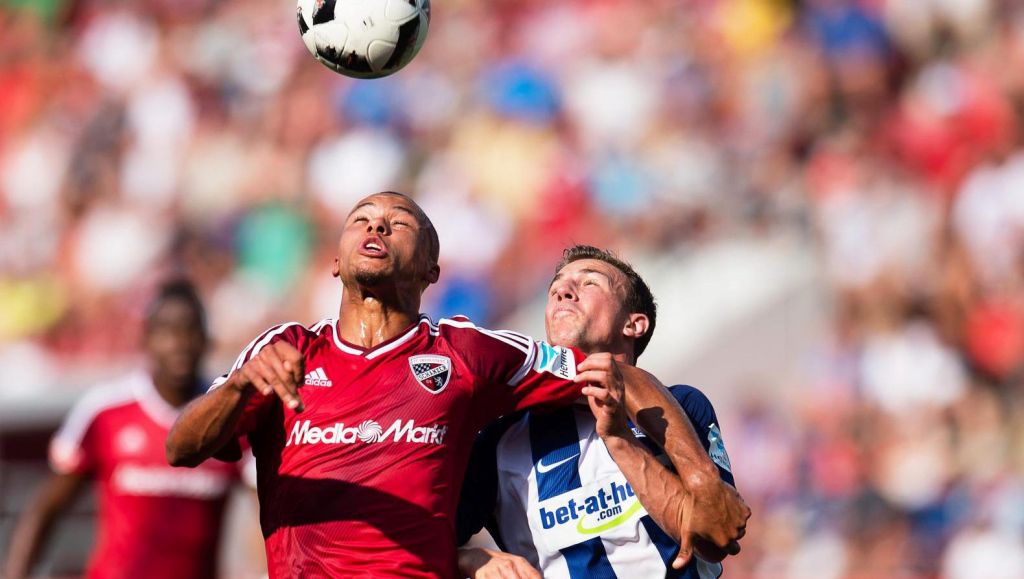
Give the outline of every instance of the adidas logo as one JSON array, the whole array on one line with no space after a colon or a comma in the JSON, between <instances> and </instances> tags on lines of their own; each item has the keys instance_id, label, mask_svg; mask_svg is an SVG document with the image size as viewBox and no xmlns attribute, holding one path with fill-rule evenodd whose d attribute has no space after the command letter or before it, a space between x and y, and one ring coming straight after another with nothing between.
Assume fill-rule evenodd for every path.
<instances>
[{"instance_id":1,"label":"adidas logo","mask_svg":"<svg viewBox=\"0 0 1024 579\"><path fill-rule=\"evenodd\" d=\"M304 385L314 386L329 387L333 385L331 380L328 379L322 368L318 368L305 375Z\"/></svg>"}]
</instances>

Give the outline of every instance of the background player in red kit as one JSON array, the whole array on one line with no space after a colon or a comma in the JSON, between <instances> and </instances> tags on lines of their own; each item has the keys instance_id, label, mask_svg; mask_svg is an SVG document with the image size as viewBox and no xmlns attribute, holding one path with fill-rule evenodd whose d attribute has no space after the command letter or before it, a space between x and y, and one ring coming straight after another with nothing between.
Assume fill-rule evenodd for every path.
<instances>
[{"instance_id":1,"label":"background player in red kit","mask_svg":"<svg viewBox=\"0 0 1024 579\"><path fill-rule=\"evenodd\" d=\"M191 284L181 281L165 284L152 302L145 322L144 347L149 367L89 393L75 406L52 441L50 452L51 464L56 473L18 520L8 554L4 577L18 579L28 574L34 557L47 538L52 523L90 478L99 484L99 533L86 576L93 578L214 578L222 519L228 491L237 478L237 465L212 460L193 472L172 468L166 462L163 443L181 407L200 390L199 365L207 344L203 308Z\"/></svg>"},{"instance_id":2,"label":"background player in red kit","mask_svg":"<svg viewBox=\"0 0 1024 579\"><path fill-rule=\"evenodd\" d=\"M261 519L271 577L452 577L456 576L455 509L472 441L481 427L502 414L522 408L569 403L580 395L578 369L592 381L625 374L631 390L626 404L632 409L664 406L639 418L642 425L675 441L666 449L679 470L693 473L694 493L719 506L716 520L727 521L706 532L725 545L744 524L742 503L731 489L718 482L717 473L678 406L666 392L642 387L647 375L632 367L610 368L585 361L577 350L553 347L512 332L483 330L464 319L443 319L436 323L419 314L420 296L439 277L437 237L428 218L410 198L396 193L379 193L358 203L346 220L333 273L343 284L339 319L326 319L309 328L294 323L277 326L257 337L239 357L230 371L182 414L167 440L168 459L176 465L194 465L227 448L238 436L247 435L256 457Z\"/></svg>"}]
</instances>

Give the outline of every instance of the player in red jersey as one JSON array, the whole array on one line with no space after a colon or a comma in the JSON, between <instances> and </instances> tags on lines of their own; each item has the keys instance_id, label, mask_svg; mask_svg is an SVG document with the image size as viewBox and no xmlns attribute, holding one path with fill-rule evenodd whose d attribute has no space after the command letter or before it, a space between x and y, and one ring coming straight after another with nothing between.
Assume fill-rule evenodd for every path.
<instances>
[{"instance_id":1,"label":"player in red jersey","mask_svg":"<svg viewBox=\"0 0 1024 579\"><path fill-rule=\"evenodd\" d=\"M512 332L484 330L461 318L434 322L419 314L421 292L438 279L438 241L428 218L409 197L394 193L380 193L361 200L346 219L333 272L343 285L339 319L327 319L309 328L293 323L273 327L252 341L226 375L182 414L167 440L168 460L176 465L194 465L232 445L237 436L248 436L257 460L257 488L271 577L452 577L456 576L455 509L472 441L480 428L494 418L520 408L568 404L581 394L581 377L611 376L609 369L584 362L578 350L553 347ZM655 431L671 431L689 444L670 453L676 466L709 483L696 491L711 500L739 501L717 485L717 473L678 406L663 392L638 386L646 375L633 367L621 367L630 386L629 410L665 406L640 417L641 425Z\"/></svg>"},{"instance_id":2,"label":"player in red jersey","mask_svg":"<svg viewBox=\"0 0 1024 579\"><path fill-rule=\"evenodd\" d=\"M164 442L180 408L199 390L198 368L207 343L202 305L187 282L172 282L164 285L151 305L146 321L144 347L150 367L87 394L73 409L51 443L50 460L56 473L21 517L15 530L7 559L5 578L18 579L27 575L34 557L48 535L52 523L89 479L97 481L99 496L99 534L86 574L91 578L214 578L222 516L229 489L239 476L236 465L213 460L194 472L175 469L166 464Z\"/></svg>"}]
</instances>

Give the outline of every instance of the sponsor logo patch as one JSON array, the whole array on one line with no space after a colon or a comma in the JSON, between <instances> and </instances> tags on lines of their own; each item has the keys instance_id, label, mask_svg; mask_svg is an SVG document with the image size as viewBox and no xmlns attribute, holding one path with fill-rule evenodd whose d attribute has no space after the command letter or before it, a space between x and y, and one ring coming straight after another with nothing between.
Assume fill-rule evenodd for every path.
<instances>
[{"instance_id":1,"label":"sponsor logo patch","mask_svg":"<svg viewBox=\"0 0 1024 579\"><path fill-rule=\"evenodd\" d=\"M409 358L409 362L412 373L417 382L430 393L437 394L444 390L450 381L451 375L451 359L445 356L431 355L417 355Z\"/></svg>"},{"instance_id":2,"label":"sponsor logo patch","mask_svg":"<svg viewBox=\"0 0 1024 579\"><path fill-rule=\"evenodd\" d=\"M305 375L304 385L311 386L328 387L332 387L333 383L326 375L322 367L314 370Z\"/></svg>"},{"instance_id":3,"label":"sponsor logo patch","mask_svg":"<svg viewBox=\"0 0 1024 579\"><path fill-rule=\"evenodd\" d=\"M576 375L576 361L572 350L563 347L553 346L544 342L537 342L537 351L533 367L536 372L546 372L565 379L572 380Z\"/></svg>"},{"instance_id":4,"label":"sponsor logo patch","mask_svg":"<svg viewBox=\"0 0 1024 579\"><path fill-rule=\"evenodd\" d=\"M550 464L544 464L543 459L537 462L536 469L539 473L545 473L549 472L562 465L578 457L579 457L579 452L569 457L555 462Z\"/></svg>"},{"instance_id":5,"label":"sponsor logo patch","mask_svg":"<svg viewBox=\"0 0 1024 579\"><path fill-rule=\"evenodd\" d=\"M600 536L610 539L624 539L636 536L639 519L647 513L628 482L620 474L603 478L579 488L538 503L534 506L531 525L536 536L540 536L549 549L557 550L583 542L595 536Z\"/></svg>"},{"instance_id":6,"label":"sponsor logo patch","mask_svg":"<svg viewBox=\"0 0 1024 579\"><path fill-rule=\"evenodd\" d=\"M313 426L309 420L295 422L287 439L286 446L313 444L373 444L387 442L397 442L442 445L448 429L446 425L417 426L413 420L396 419L387 429L373 419L363 421L356 426L348 426L340 422L325 427Z\"/></svg>"},{"instance_id":7,"label":"sponsor logo patch","mask_svg":"<svg viewBox=\"0 0 1024 579\"><path fill-rule=\"evenodd\" d=\"M721 436L720 429L716 424L712 423L709 427L708 437L709 445L709 454L715 464L727 471L731 473L731 463Z\"/></svg>"}]
</instances>

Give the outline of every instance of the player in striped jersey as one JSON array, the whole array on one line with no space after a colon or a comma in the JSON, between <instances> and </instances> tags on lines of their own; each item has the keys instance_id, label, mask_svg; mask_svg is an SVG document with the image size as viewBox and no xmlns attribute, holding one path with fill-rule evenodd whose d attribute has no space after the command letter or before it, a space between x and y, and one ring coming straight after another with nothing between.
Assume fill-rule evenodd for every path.
<instances>
[{"instance_id":1,"label":"player in striped jersey","mask_svg":"<svg viewBox=\"0 0 1024 579\"><path fill-rule=\"evenodd\" d=\"M588 391L587 401L555 412L520 412L503 418L483 431L475 444L460 503L458 519L460 543L485 526L505 553L479 548L460 549L460 571L476 579L495 577L537 577L535 566L548 578L680 577L707 579L721 575L721 559L740 550L736 540L721 548L689 533L692 521L708 514L708 506L694 503L658 445L629 423L622 410L624 395L621 379L601 379L607 388ZM632 364L647 345L655 327L656 307L649 288L633 269L610 253L588 246L577 246L566 251L550 287L546 318L547 336L553 344L576 347L589 355ZM691 386L676 386L670 390L687 414L725 482L735 484L715 413L706 396Z\"/></svg>"},{"instance_id":2,"label":"player in striped jersey","mask_svg":"<svg viewBox=\"0 0 1024 579\"><path fill-rule=\"evenodd\" d=\"M175 465L194 466L227 447L241 435L249 438L257 464L257 488L270 577L401 577L426 579L457 576L455 512L472 443L480 428L501 415L530 407L570 405L586 389L575 375L603 367L572 348L556 348L515 333L478 328L464 318L434 322L419 313L421 295L439 276L437 236L426 214L407 196L386 191L361 200L346 219L332 273L342 281L338 320L326 320L309 328L293 323L276 326L255 339L238 358L234 366L182 414L167 439L168 460ZM689 439L669 451L675 465L691 467L700 480L698 494L717 504L739 504L719 479L677 403L648 382L645 373L633 367L622 367L630 386L630 405L645 427ZM704 528L709 535L732 536L742 517Z\"/></svg>"}]
</instances>

